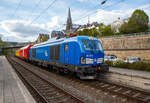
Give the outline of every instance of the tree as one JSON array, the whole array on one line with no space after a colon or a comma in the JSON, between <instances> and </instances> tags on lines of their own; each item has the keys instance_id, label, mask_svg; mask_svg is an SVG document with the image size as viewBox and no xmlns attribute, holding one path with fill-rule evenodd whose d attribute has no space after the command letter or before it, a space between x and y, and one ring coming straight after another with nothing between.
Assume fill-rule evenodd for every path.
<instances>
[{"instance_id":1,"label":"tree","mask_svg":"<svg viewBox=\"0 0 150 103\"><path fill-rule=\"evenodd\" d=\"M120 33L123 33L128 34L129 32L130 27L129 27L128 23L124 23L124 25L123 23L119 29Z\"/></svg>"},{"instance_id":2,"label":"tree","mask_svg":"<svg viewBox=\"0 0 150 103\"><path fill-rule=\"evenodd\" d=\"M105 26L103 23L100 23L98 30L101 31L102 31Z\"/></svg>"},{"instance_id":3,"label":"tree","mask_svg":"<svg viewBox=\"0 0 150 103\"><path fill-rule=\"evenodd\" d=\"M86 28L82 30L77 31L76 33L80 35L88 36L92 36L97 37L99 34L98 30L94 27L95 28L88 29Z\"/></svg>"},{"instance_id":4,"label":"tree","mask_svg":"<svg viewBox=\"0 0 150 103\"><path fill-rule=\"evenodd\" d=\"M108 25L104 27L102 31L102 36L109 36L113 35L113 32L111 28L111 25Z\"/></svg>"},{"instance_id":5,"label":"tree","mask_svg":"<svg viewBox=\"0 0 150 103\"><path fill-rule=\"evenodd\" d=\"M43 42L47 41L47 39L45 35L43 35L42 38L41 42L42 41Z\"/></svg>"},{"instance_id":6,"label":"tree","mask_svg":"<svg viewBox=\"0 0 150 103\"><path fill-rule=\"evenodd\" d=\"M0 46L5 46L5 44L1 39L0 42Z\"/></svg>"},{"instance_id":7,"label":"tree","mask_svg":"<svg viewBox=\"0 0 150 103\"><path fill-rule=\"evenodd\" d=\"M102 32L105 27L106 26L102 23L101 23L98 28L99 34L102 35Z\"/></svg>"},{"instance_id":8,"label":"tree","mask_svg":"<svg viewBox=\"0 0 150 103\"><path fill-rule=\"evenodd\" d=\"M102 22L99 26L99 27L97 30L95 27L90 29L86 29L88 28L81 30L77 31L76 33L80 35L91 36L95 37L104 36L111 36L115 34L113 32L110 25L105 26Z\"/></svg>"},{"instance_id":9,"label":"tree","mask_svg":"<svg viewBox=\"0 0 150 103\"><path fill-rule=\"evenodd\" d=\"M132 15L129 19L128 23L123 24L120 29L121 32L124 33L132 33L143 32L147 32L148 30L148 26L149 18L147 14L142 10L137 9L137 10L134 11Z\"/></svg>"},{"instance_id":10,"label":"tree","mask_svg":"<svg viewBox=\"0 0 150 103\"><path fill-rule=\"evenodd\" d=\"M82 31L80 30L76 32L76 34L81 35L82 35Z\"/></svg>"},{"instance_id":11,"label":"tree","mask_svg":"<svg viewBox=\"0 0 150 103\"><path fill-rule=\"evenodd\" d=\"M96 37L100 34L99 33L98 31L95 27L91 29L91 36Z\"/></svg>"},{"instance_id":12,"label":"tree","mask_svg":"<svg viewBox=\"0 0 150 103\"><path fill-rule=\"evenodd\" d=\"M83 29L82 34L83 35L87 36L91 36L91 30L89 29Z\"/></svg>"}]
</instances>

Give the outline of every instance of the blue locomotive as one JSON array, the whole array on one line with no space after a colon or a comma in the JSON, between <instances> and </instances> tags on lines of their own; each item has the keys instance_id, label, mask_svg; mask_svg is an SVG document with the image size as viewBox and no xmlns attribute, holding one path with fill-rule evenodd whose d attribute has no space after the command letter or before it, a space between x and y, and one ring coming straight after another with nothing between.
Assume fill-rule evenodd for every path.
<instances>
[{"instance_id":1,"label":"blue locomotive","mask_svg":"<svg viewBox=\"0 0 150 103\"><path fill-rule=\"evenodd\" d=\"M48 40L48 41L32 46L29 51L30 53L30 61L35 62L43 66L46 66L50 68L48 69L56 69L60 72L67 73L75 73L79 78L84 79L95 79L97 74L98 73L105 72L109 70L109 68L108 66L103 64L104 60L104 51L101 44L99 40L93 37L81 36L74 36L76 37L54 38Z\"/></svg>"}]
</instances>

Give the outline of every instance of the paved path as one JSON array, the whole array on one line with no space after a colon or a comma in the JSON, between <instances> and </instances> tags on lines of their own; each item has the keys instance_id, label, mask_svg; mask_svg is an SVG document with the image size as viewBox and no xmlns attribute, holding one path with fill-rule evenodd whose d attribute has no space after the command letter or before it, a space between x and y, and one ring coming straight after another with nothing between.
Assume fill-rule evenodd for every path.
<instances>
[{"instance_id":1,"label":"paved path","mask_svg":"<svg viewBox=\"0 0 150 103\"><path fill-rule=\"evenodd\" d=\"M110 67L110 72L118 73L127 75L140 77L150 79L150 72L142 71L135 70L125 69L120 68Z\"/></svg>"},{"instance_id":2,"label":"paved path","mask_svg":"<svg viewBox=\"0 0 150 103\"><path fill-rule=\"evenodd\" d=\"M6 58L4 56L0 56L0 103L36 103L35 101L27 89L17 75L11 66L8 62Z\"/></svg>"}]
</instances>

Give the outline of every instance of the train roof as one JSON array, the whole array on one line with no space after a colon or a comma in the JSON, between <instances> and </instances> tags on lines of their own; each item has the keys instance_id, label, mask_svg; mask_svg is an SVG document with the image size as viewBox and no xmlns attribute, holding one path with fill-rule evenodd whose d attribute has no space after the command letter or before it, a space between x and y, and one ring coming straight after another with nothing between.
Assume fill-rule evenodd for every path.
<instances>
[{"instance_id":1,"label":"train roof","mask_svg":"<svg viewBox=\"0 0 150 103\"><path fill-rule=\"evenodd\" d=\"M57 36L56 38L52 38L45 42L44 42L37 44L36 44L30 48L32 48L42 46L46 46L52 44L57 44L65 42L75 41L76 42L80 39L86 39L99 40L93 37L85 36L76 36L74 37L68 37L70 38L65 37L63 38L57 39Z\"/></svg>"},{"instance_id":2,"label":"train roof","mask_svg":"<svg viewBox=\"0 0 150 103\"><path fill-rule=\"evenodd\" d=\"M26 45L26 46L19 49L20 50L24 49L28 49L34 45L32 44L28 45Z\"/></svg>"}]
</instances>

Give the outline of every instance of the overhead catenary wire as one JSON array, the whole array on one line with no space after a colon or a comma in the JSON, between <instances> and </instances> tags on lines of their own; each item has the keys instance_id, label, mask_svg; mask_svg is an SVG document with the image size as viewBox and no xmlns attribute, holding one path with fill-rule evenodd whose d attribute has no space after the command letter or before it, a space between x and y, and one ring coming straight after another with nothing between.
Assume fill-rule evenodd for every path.
<instances>
[{"instance_id":1,"label":"overhead catenary wire","mask_svg":"<svg viewBox=\"0 0 150 103\"><path fill-rule=\"evenodd\" d=\"M15 16L21 5L23 0L20 0L20 1L17 6L14 12L11 17L12 18Z\"/></svg>"},{"instance_id":2,"label":"overhead catenary wire","mask_svg":"<svg viewBox=\"0 0 150 103\"><path fill-rule=\"evenodd\" d=\"M42 0L39 0L35 5L31 11L30 15L28 16L32 18L33 14L35 11L37 7L38 7ZM28 18L28 20L29 20L29 19Z\"/></svg>"},{"instance_id":3,"label":"overhead catenary wire","mask_svg":"<svg viewBox=\"0 0 150 103\"><path fill-rule=\"evenodd\" d=\"M39 18L41 17L41 15L45 13L57 0L55 0L49 4L48 7L43 10L38 16L33 19L30 23L31 24Z\"/></svg>"},{"instance_id":4,"label":"overhead catenary wire","mask_svg":"<svg viewBox=\"0 0 150 103\"><path fill-rule=\"evenodd\" d=\"M74 20L74 21L78 21L89 16L94 14L98 12L98 10L94 11L88 14ZM107 7L102 8L103 10L113 6L121 3L122 2L126 1L125 0L121 0L119 1L107 6Z\"/></svg>"},{"instance_id":5,"label":"overhead catenary wire","mask_svg":"<svg viewBox=\"0 0 150 103\"><path fill-rule=\"evenodd\" d=\"M98 10L94 10L96 11L93 11L88 14L74 20L73 21L75 22L81 20L85 18L98 12ZM119 0L119 1L107 6L108 7L101 8L104 10L108 8L113 7L115 5L116 7L116 5L121 3L125 1L126 0ZM59 24L64 26L66 25L63 24ZM62 27L61 26L61 28L62 28ZM59 27L59 29L60 29L60 28Z\"/></svg>"},{"instance_id":6,"label":"overhead catenary wire","mask_svg":"<svg viewBox=\"0 0 150 103\"><path fill-rule=\"evenodd\" d=\"M14 11L14 13L11 13L13 14L9 17L12 18L16 15L16 14L20 7L23 1L24 0L20 0L20 1L16 7ZM6 30L4 31L8 34L11 34ZM18 15L18 17L19 17L19 16Z\"/></svg>"}]
</instances>

